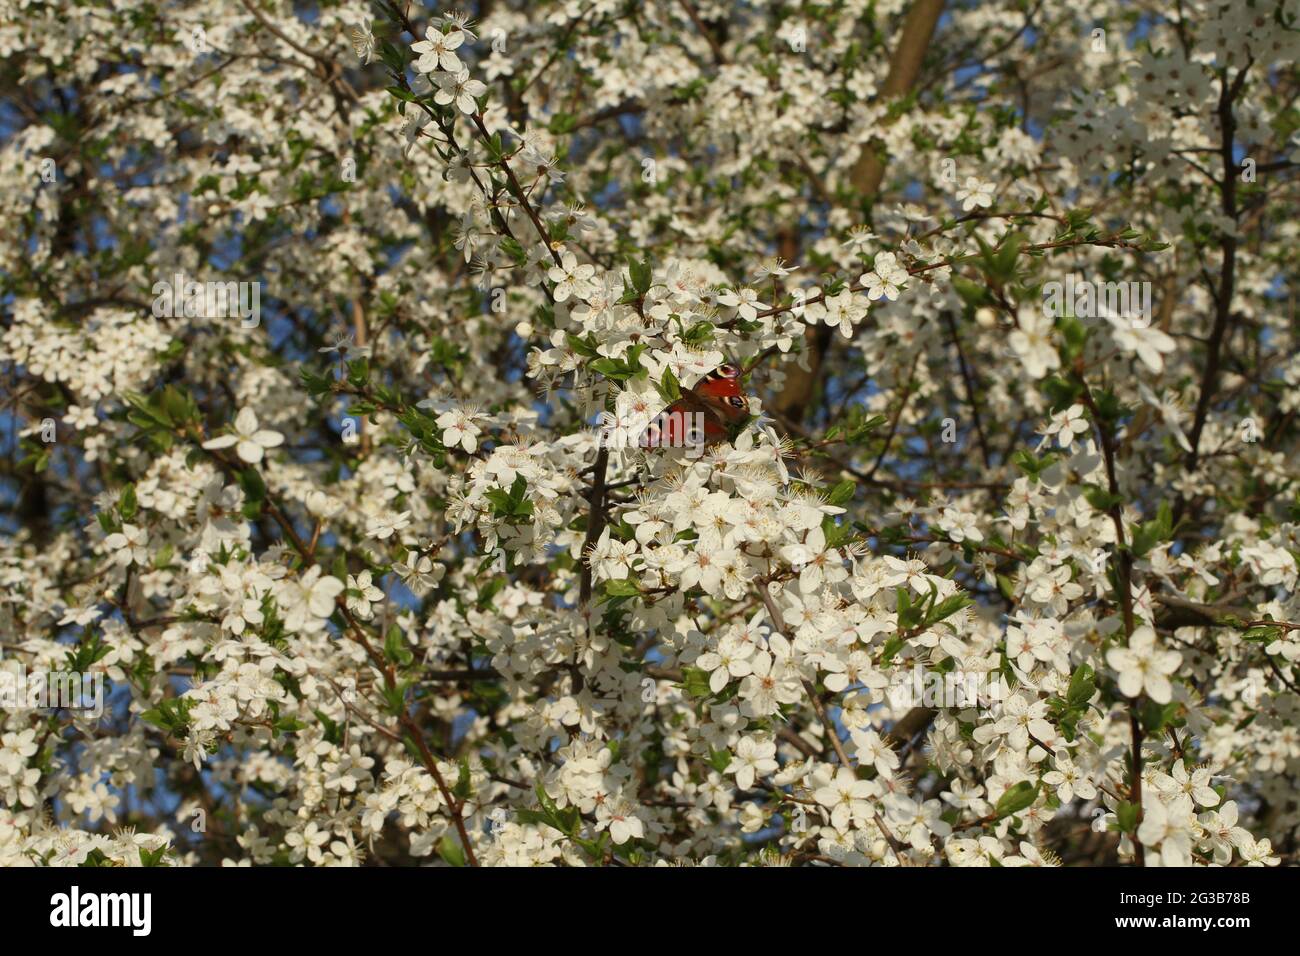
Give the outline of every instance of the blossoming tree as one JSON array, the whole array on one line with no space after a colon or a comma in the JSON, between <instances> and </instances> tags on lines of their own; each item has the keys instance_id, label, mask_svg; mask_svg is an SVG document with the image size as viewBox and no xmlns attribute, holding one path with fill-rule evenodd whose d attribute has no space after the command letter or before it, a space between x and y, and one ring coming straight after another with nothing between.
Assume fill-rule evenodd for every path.
<instances>
[{"instance_id":1,"label":"blossoming tree","mask_svg":"<svg viewBox=\"0 0 1300 956\"><path fill-rule=\"evenodd\" d=\"M485 0L460 14L398 1L3 2L0 210L4 470L0 670L10 690L0 725L0 863L646 865L669 863L859 865L1271 865L1294 858L1300 831L1298 332L1294 309L1300 3L1294 1L756 0ZM704 416L705 428L639 441L666 406ZM48 698L55 674L103 691L99 707Z\"/></svg>"}]
</instances>

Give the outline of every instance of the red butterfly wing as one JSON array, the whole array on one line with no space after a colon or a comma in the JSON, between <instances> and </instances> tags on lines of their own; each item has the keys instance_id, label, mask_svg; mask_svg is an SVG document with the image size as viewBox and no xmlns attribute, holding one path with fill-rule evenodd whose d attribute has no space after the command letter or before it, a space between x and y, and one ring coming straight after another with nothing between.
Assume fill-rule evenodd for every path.
<instances>
[{"instance_id":1,"label":"red butterfly wing","mask_svg":"<svg viewBox=\"0 0 1300 956\"><path fill-rule=\"evenodd\" d=\"M741 397L739 370L735 366L723 365L709 373L692 390L701 395L722 398L731 397Z\"/></svg>"},{"instance_id":2,"label":"red butterfly wing","mask_svg":"<svg viewBox=\"0 0 1300 956\"><path fill-rule=\"evenodd\" d=\"M749 410L740 388L740 371L733 365L722 365L711 372L692 389L683 389L683 396L671 404L648 430L642 443L644 447L681 447L698 445L702 439L705 445L730 439L727 423L743 419Z\"/></svg>"},{"instance_id":3,"label":"red butterfly wing","mask_svg":"<svg viewBox=\"0 0 1300 956\"><path fill-rule=\"evenodd\" d=\"M728 435L727 429L713 411L696 396L688 394L664 410L648 428L643 441L643 447L685 447L698 445L702 440L705 445L726 439Z\"/></svg>"},{"instance_id":4,"label":"red butterfly wing","mask_svg":"<svg viewBox=\"0 0 1300 956\"><path fill-rule=\"evenodd\" d=\"M725 423L734 424L745 419L749 413L748 404L740 389L740 371L733 365L723 365L709 374L691 390Z\"/></svg>"}]
</instances>

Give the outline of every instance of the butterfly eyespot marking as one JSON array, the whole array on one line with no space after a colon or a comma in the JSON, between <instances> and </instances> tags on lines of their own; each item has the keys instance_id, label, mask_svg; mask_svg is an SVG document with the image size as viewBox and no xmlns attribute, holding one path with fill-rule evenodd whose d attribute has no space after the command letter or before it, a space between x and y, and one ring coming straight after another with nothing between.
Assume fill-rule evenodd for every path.
<instances>
[{"instance_id":1,"label":"butterfly eyespot marking","mask_svg":"<svg viewBox=\"0 0 1300 956\"><path fill-rule=\"evenodd\" d=\"M735 366L728 364L721 365L710 374L710 377L731 378L739 377L739 371Z\"/></svg>"},{"instance_id":2,"label":"butterfly eyespot marking","mask_svg":"<svg viewBox=\"0 0 1300 956\"><path fill-rule=\"evenodd\" d=\"M735 396L729 396L723 400L729 405L736 408L747 408L747 402L743 397Z\"/></svg>"}]
</instances>

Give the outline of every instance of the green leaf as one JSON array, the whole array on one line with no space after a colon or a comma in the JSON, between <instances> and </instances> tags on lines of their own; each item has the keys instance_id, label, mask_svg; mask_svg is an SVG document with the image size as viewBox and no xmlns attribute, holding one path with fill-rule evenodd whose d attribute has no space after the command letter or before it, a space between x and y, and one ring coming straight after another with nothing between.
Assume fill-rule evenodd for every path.
<instances>
[{"instance_id":1,"label":"green leaf","mask_svg":"<svg viewBox=\"0 0 1300 956\"><path fill-rule=\"evenodd\" d=\"M516 505L524 501L527 491L527 482L523 475L517 475L511 487L509 495L510 500Z\"/></svg>"},{"instance_id":2,"label":"green leaf","mask_svg":"<svg viewBox=\"0 0 1300 956\"><path fill-rule=\"evenodd\" d=\"M922 619L923 610L919 605L913 604L909 588L900 587L896 589L896 611L899 630L910 630L918 625Z\"/></svg>"},{"instance_id":3,"label":"green leaf","mask_svg":"<svg viewBox=\"0 0 1300 956\"><path fill-rule=\"evenodd\" d=\"M167 846L163 845L152 851L149 851L142 847L138 848L139 859L143 867L156 867L163 866L163 860L167 850Z\"/></svg>"},{"instance_id":4,"label":"green leaf","mask_svg":"<svg viewBox=\"0 0 1300 956\"><path fill-rule=\"evenodd\" d=\"M1168 500L1162 500L1158 509L1156 518L1151 521L1142 523L1133 533L1132 550L1135 556L1142 557L1160 542L1170 538L1173 530L1173 522L1171 509Z\"/></svg>"},{"instance_id":5,"label":"green leaf","mask_svg":"<svg viewBox=\"0 0 1300 956\"><path fill-rule=\"evenodd\" d=\"M856 489L856 482L850 479L846 479L836 484L826 497L826 503L836 506L840 506L845 504L853 499Z\"/></svg>"},{"instance_id":6,"label":"green leaf","mask_svg":"<svg viewBox=\"0 0 1300 956\"><path fill-rule=\"evenodd\" d=\"M665 399L669 402L677 401L681 396L680 385L670 367L665 367L663 375L661 379L659 390Z\"/></svg>"},{"instance_id":7,"label":"green leaf","mask_svg":"<svg viewBox=\"0 0 1300 956\"><path fill-rule=\"evenodd\" d=\"M564 112L559 112L552 116L548 124L548 130L555 135L562 135L570 132L576 128L578 120L575 116Z\"/></svg>"},{"instance_id":8,"label":"green leaf","mask_svg":"<svg viewBox=\"0 0 1300 956\"><path fill-rule=\"evenodd\" d=\"M543 784L539 781L536 785L535 792L546 816L548 820L558 818L558 809L553 800L547 792Z\"/></svg>"},{"instance_id":9,"label":"green leaf","mask_svg":"<svg viewBox=\"0 0 1300 956\"><path fill-rule=\"evenodd\" d=\"M595 346L590 344L583 339L576 336L571 333L566 333L566 341L568 345L575 353L587 358L596 358L599 354Z\"/></svg>"},{"instance_id":10,"label":"green leaf","mask_svg":"<svg viewBox=\"0 0 1300 956\"><path fill-rule=\"evenodd\" d=\"M845 439L846 443L857 445L865 442L873 431L877 429L888 421L884 415L873 415L860 422L847 427Z\"/></svg>"},{"instance_id":11,"label":"green leaf","mask_svg":"<svg viewBox=\"0 0 1300 956\"><path fill-rule=\"evenodd\" d=\"M610 597L632 597L641 594L640 590L636 583L629 579L610 579L603 582L604 593Z\"/></svg>"},{"instance_id":12,"label":"green leaf","mask_svg":"<svg viewBox=\"0 0 1300 956\"><path fill-rule=\"evenodd\" d=\"M175 546L171 543L167 543L153 557L151 563L155 570L160 570L168 567L170 564L175 552Z\"/></svg>"},{"instance_id":13,"label":"green leaf","mask_svg":"<svg viewBox=\"0 0 1300 956\"><path fill-rule=\"evenodd\" d=\"M603 357L589 363L588 368L614 381L624 382L634 377L642 372L639 361L640 350L630 349L626 360Z\"/></svg>"},{"instance_id":14,"label":"green leaf","mask_svg":"<svg viewBox=\"0 0 1300 956\"><path fill-rule=\"evenodd\" d=\"M339 724L330 718L320 710L313 710L313 713L317 718L324 730L324 740L337 746L342 742L342 732Z\"/></svg>"},{"instance_id":15,"label":"green leaf","mask_svg":"<svg viewBox=\"0 0 1300 956\"><path fill-rule=\"evenodd\" d=\"M830 549L839 547L851 538L854 530L851 524L838 524L832 515L823 515L821 527L825 540L826 548Z\"/></svg>"},{"instance_id":16,"label":"green leaf","mask_svg":"<svg viewBox=\"0 0 1300 956\"><path fill-rule=\"evenodd\" d=\"M401 666L408 666L413 660L413 654L405 641L401 629L395 625L390 628L385 637L384 648L385 657L390 661Z\"/></svg>"},{"instance_id":17,"label":"green leaf","mask_svg":"<svg viewBox=\"0 0 1300 956\"><path fill-rule=\"evenodd\" d=\"M1123 405L1113 390L1107 389L1096 394L1094 399L1097 407L1097 414L1103 422L1114 423L1129 413L1129 409Z\"/></svg>"},{"instance_id":18,"label":"green leaf","mask_svg":"<svg viewBox=\"0 0 1300 956\"><path fill-rule=\"evenodd\" d=\"M363 357L347 363L347 381L356 388L364 388L369 382L370 371L369 360Z\"/></svg>"},{"instance_id":19,"label":"green leaf","mask_svg":"<svg viewBox=\"0 0 1300 956\"><path fill-rule=\"evenodd\" d=\"M396 73L400 75L404 73L405 63L402 52L391 42L384 41L380 45L379 51L382 61Z\"/></svg>"},{"instance_id":20,"label":"green leaf","mask_svg":"<svg viewBox=\"0 0 1300 956\"><path fill-rule=\"evenodd\" d=\"M1061 331L1065 346L1063 352L1067 364L1072 363L1074 359L1083 354L1088 336L1088 328L1076 318L1070 317L1058 319L1057 324Z\"/></svg>"},{"instance_id":21,"label":"green leaf","mask_svg":"<svg viewBox=\"0 0 1300 956\"><path fill-rule=\"evenodd\" d=\"M527 261L528 256L526 252L518 241L512 237L507 236L499 241L499 248L518 266L523 266Z\"/></svg>"},{"instance_id":22,"label":"green leaf","mask_svg":"<svg viewBox=\"0 0 1300 956\"><path fill-rule=\"evenodd\" d=\"M468 799L472 794L470 769L467 757L462 757L459 762L458 776L457 781L453 788L453 795L462 800Z\"/></svg>"},{"instance_id":23,"label":"green leaf","mask_svg":"<svg viewBox=\"0 0 1300 956\"><path fill-rule=\"evenodd\" d=\"M168 385L163 389L160 406L171 420L178 425L183 425L198 418L198 409L189 393L173 385Z\"/></svg>"},{"instance_id":24,"label":"green leaf","mask_svg":"<svg viewBox=\"0 0 1300 956\"><path fill-rule=\"evenodd\" d=\"M249 502L258 503L264 500L266 496L266 486L260 474L256 468L248 468L238 472L237 481Z\"/></svg>"},{"instance_id":25,"label":"green leaf","mask_svg":"<svg viewBox=\"0 0 1300 956\"><path fill-rule=\"evenodd\" d=\"M709 672L693 667L682 667L683 681L681 685L683 689L689 696L698 698L709 697L712 693L709 683Z\"/></svg>"},{"instance_id":26,"label":"green leaf","mask_svg":"<svg viewBox=\"0 0 1300 956\"><path fill-rule=\"evenodd\" d=\"M717 328L711 323L706 321L700 321L693 324L682 337L684 344L699 348L713 341Z\"/></svg>"},{"instance_id":27,"label":"green leaf","mask_svg":"<svg viewBox=\"0 0 1300 956\"><path fill-rule=\"evenodd\" d=\"M987 288L980 284L968 280L959 276L953 276L951 280L953 287L967 305L973 308L977 308L986 304L991 301Z\"/></svg>"},{"instance_id":28,"label":"green leaf","mask_svg":"<svg viewBox=\"0 0 1300 956\"><path fill-rule=\"evenodd\" d=\"M504 576L497 576L486 583L478 592L475 602L476 607L480 610L485 610L491 606L494 598L499 593L507 586L508 582Z\"/></svg>"},{"instance_id":29,"label":"green leaf","mask_svg":"<svg viewBox=\"0 0 1300 956\"><path fill-rule=\"evenodd\" d=\"M1019 233L1011 235L992 258L992 272L1005 283L1014 278L1018 259L1025 240Z\"/></svg>"},{"instance_id":30,"label":"green leaf","mask_svg":"<svg viewBox=\"0 0 1300 956\"><path fill-rule=\"evenodd\" d=\"M995 807L995 814L1000 819L1018 812L1032 805L1037 797L1039 789L1038 785L1025 781L1020 781L1014 786L1005 791L998 801Z\"/></svg>"},{"instance_id":31,"label":"green leaf","mask_svg":"<svg viewBox=\"0 0 1300 956\"><path fill-rule=\"evenodd\" d=\"M533 502L527 498L527 480L521 475L517 475L508 492L499 488L489 489L485 492L485 496L493 504L493 516L517 519L525 519L532 516L534 508Z\"/></svg>"},{"instance_id":32,"label":"green leaf","mask_svg":"<svg viewBox=\"0 0 1300 956\"><path fill-rule=\"evenodd\" d=\"M1081 664L1072 674L1066 697L1068 703L1072 709L1085 708L1095 691L1095 672L1088 664Z\"/></svg>"},{"instance_id":33,"label":"green leaf","mask_svg":"<svg viewBox=\"0 0 1300 956\"><path fill-rule=\"evenodd\" d=\"M1096 484L1089 483L1084 485L1084 495L1089 504L1098 511L1107 512L1114 506L1121 504L1123 500L1119 495L1115 495Z\"/></svg>"},{"instance_id":34,"label":"green leaf","mask_svg":"<svg viewBox=\"0 0 1300 956\"><path fill-rule=\"evenodd\" d=\"M121 489L118 499L118 509L124 521L131 521L137 513L138 509L136 490L134 484L127 484Z\"/></svg>"},{"instance_id":35,"label":"green leaf","mask_svg":"<svg viewBox=\"0 0 1300 956\"><path fill-rule=\"evenodd\" d=\"M628 261L629 273L633 289L642 297L649 291L652 282L653 270L648 260L638 261L629 257Z\"/></svg>"},{"instance_id":36,"label":"green leaf","mask_svg":"<svg viewBox=\"0 0 1300 956\"><path fill-rule=\"evenodd\" d=\"M1146 697L1141 710L1140 717L1142 725L1149 734L1154 736L1162 733L1166 726L1171 725L1181 706L1177 701L1171 701L1167 704L1162 705Z\"/></svg>"},{"instance_id":37,"label":"green leaf","mask_svg":"<svg viewBox=\"0 0 1300 956\"><path fill-rule=\"evenodd\" d=\"M971 596L964 592L959 592L950 596L931 608L925 619L925 626L929 627L942 621L973 603Z\"/></svg>"},{"instance_id":38,"label":"green leaf","mask_svg":"<svg viewBox=\"0 0 1300 956\"><path fill-rule=\"evenodd\" d=\"M1019 449L1012 456L1013 463L1028 477L1036 481L1041 473L1053 464L1057 458L1056 454L1048 453L1040 459L1033 453L1025 449Z\"/></svg>"},{"instance_id":39,"label":"green leaf","mask_svg":"<svg viewBox=\"0 0 1300 956\"><path fill-rule=\"evenodd\" d=\"M732 760L732 755L729 750L714 750L710 747L710 754L709 761L711 766L720 773L724 773Z\"/></svg>"},{"instance_id":40,"label":"green leaf","mask_svg":"<svg viewBox=\"0 0 1300 956\"><path fill-rule=\"evenodd\" d=\"M881 656L881 665L888 665L892 659L905 644L905 639L899 635L895 635L887 640L882 649Z\"/></svg>"},{"instance_id":41,"label":"green leaf","mask_svg":"<svg viewBox=\"0 0 1300 956\"><path fill-rule=\"evenodd\" d=\"M1076 400L1082 393L1082 384L1072 379L1064 379L1059 376L1053 375L1043 380L1041 384L1042 391L1048 396L1051 412L1058 412L1074 404Z\"/></svg>"},{"instance_id":42,"label":"green leaf","mask_svg":"<svg viewBox=\"0 0 1300 956\"><path fill-rule=\"evenodd\" d=\"M193 698L163 698L156 707L145 711L140 715L143 720L177 737L183 736L188 725L188 712L195 702Z\"/></svg>"},{"instance_id":43,"label":"green leaf","mask_svg":"<svg viewBox=\"0 0 1300 956\"><path fill-rule=\"evenodd\" d=\"M465 853L458 840L448 834L443 836L438 845L439 856L452 867L464 867L466 863Z\"/></svg>"},{"instance_id":44,"label":"green leaf","mask_svg":"<svg viewBox=\"0 0 1300 956\"><path fill-rule=\"evenodd\" d=\"M417 100L413 93L397 85L390 85L384 89L395 98L404 102L416 102Z\"/></svg>"}]
</instances>

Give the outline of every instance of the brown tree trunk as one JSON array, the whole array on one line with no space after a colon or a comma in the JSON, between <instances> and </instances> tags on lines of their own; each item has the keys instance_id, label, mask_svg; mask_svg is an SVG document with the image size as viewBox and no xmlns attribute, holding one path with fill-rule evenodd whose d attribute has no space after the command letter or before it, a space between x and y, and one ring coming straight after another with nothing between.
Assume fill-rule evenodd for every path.
<instances>
[{"instance_id":1,"label":"brown tree trunk","mask_svg":"<svg viewBox=\"0 0 1300 956\"><path fill-rule=\"evenodd\" d=\"M914 86L946 0L917 0L907 14L898 43L891 58L890 69L880 95L886 100L906 95ZM792 365L787 371L784 388L773 404L775 410L784 417L797 421L804 420L812 407L825 355L833 340L831 327L822 325L807 329L805 344L807 369ZM885 166L871 142L864 144L862 153L851 172L850 181L855 191L863 201L874 200L883 178ZM779 236L780 255L788 261L797 261L800 243L796 229L788 229Z\"/></svg>"}]
</instances>

